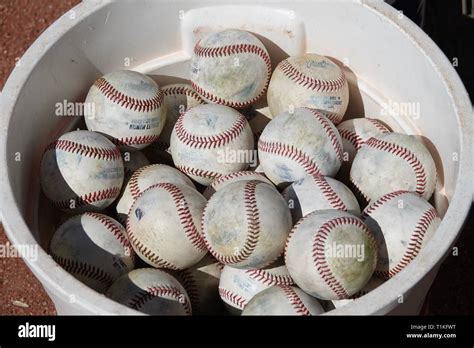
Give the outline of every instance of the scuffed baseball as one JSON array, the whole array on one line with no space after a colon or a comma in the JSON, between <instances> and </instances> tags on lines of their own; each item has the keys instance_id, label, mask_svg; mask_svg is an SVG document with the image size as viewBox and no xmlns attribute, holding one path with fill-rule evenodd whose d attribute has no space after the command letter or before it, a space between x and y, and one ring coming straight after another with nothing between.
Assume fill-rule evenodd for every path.
<instances>
[{"instance_id":1,"label":"scuffed baseball","mask_svg":"<svg viewBox=\"0 0 474 348\"><path fill-rule=\"evenodd\" d=\"M119 196L124 178L124 167L119 149L106 138L98 133L80 130L64 134L57 140L48 145L42 157L40 172L41 185L44 193L48 199L52 201L53 205L62 210L71 213L77 213L87 211L99 211L110 205Z\"/></svg>"},{"instance_id":2,"label":"scuffed baseball","mask_svg":"<svg viewBox=\"0 0 474 348\"><path fill-rule=\"evenodd\" d=\"M435 163L429 151L415 136L398 133L390 133L371 138L361 147L354 159L350 173L350 180L365 198L369 202L391 192L403 190L416 192L424 198L429 199L434 191L436 182L436 168Z\"/></svg>"},{"instance_id":3,"label":"scuffed baseball","mask_svg":"<svg viewBox=\"0 0 474 348\"><path fill-rule=\"evenodd\" d=\"M435 209L425 200L413 192L397 191L385 195L374 201L363 211L362 218L367 225L373 232L378 244L378 261L376 269L376 274L386 279L394 276L408 265L419 253L436 231L441 221Z\"/></svg>"},{"instance_id":4,"label":"scuffed baseball","mask_svg":"<svg viewBox=\"0 0 474 348\"><path fill-rule=\"evenodd\" d=\"M206 200L200 193L188 186L169 183L159 183L148 188L135 200L128 215L126 229L132 246L141 259L151 266L176 270L188 268L200 261L207 252L201 233L201 218Z\"/></svg>"},{"instance_id":5,"label":"scuffed baseball","mask_svg":"<svg viewBox=\"0 0 474 348\"><path fill-rule=\"evenodd\" d=\"M206 256L198 263L187 269L179 271L172 271L171 273L184 287L190 299L194 315L217 315L223 313L224 309L219 297L218 288L220 278L223 266L214 258L207 253Z\"/></svg>"},{"instance_id":6,"label":"scuffed baseball","mask_svg":"<svg viewBox=\"0 0 474 348\"><path fill-rule=\"evenodd\" d=\"M305 316L316 315L324 313L324 309L316 298L310 296L297 287L291 286L281 286L275 285L259 293L250 300L241 314L245 316L268 315L280 315Z\"/></svg>"},{"instance_id":7,"label":"scuffed baseball","mask_svg":"<svg viewBox=\"0 0 474 348\"><path fill-rule=\"evenodd\" d=\"M359 118L345 121L339 124L337 128L341 137L344 154L342 164L337 176L341 178L344 182L349 183L349 175L351 166L354 158L357 152L367 140L374 136L378 136L389 133L391 132L390 128L380 121L372 118Z\"/></svg>"},{"instance_id":8,"label":"scuffed baseball","mask_svg":"<svg viewBox=\"0 0 474 348\"><path fill-rule=\"evenodd\" d=\"M163 93L159 86L149 77L138 72L127 70L122 70L109 73L97 79L91 87L84 102L92 106L93 113L85 115L85 122L88 129L105 134L111 137L114 143L141 149L147 146L157 139L164 126L166 117L163 105Z\"/></svg>"},{"instance_id":9,"label":"scuffed baseball","mask_svg":"<svg viewBox=\"0 0 474 348\"><path fill-rule=\"evenodd\" d=\"M285 262L289 272L296 284L304 291L312 296L325 300L332 300L348 298L361 289L369 280L374 272L377 261L377 246L374 237L365 223L354 215L338 210L325 210L313 212L301 219L294 227L289 236L285 251Z\"/></svg>"},{"instance_id":10,"label":"scuffed baseball","mask_svg":"<svg viewBox=\"0 0 474 348\"><path fill-rule=\"evenodd\" d=\"M102 293L106 291L118 277L134 268L134 252L128 240L125 230L121 224L108 216L97 213L87 212L68 219L59 227L53 236L50 245L50 254L57 263L76 278L95 290Z\"/></svg>"},{"instance_id":11,"label":"scuffed baseball","mask_svg":"<svg viewBox=\"0 0 474 348\"><path fill-rule=\"evenodd\" d=\"M301 107L324 110L328 113L326 115L334 124L338 124L342 119L346 111L349 100L349 92L347 80L343 72L336 64L326 57L311 53L307 53L300 56L290 57L280 62L273 73L268 87L267 98L269 108L273 117L285 112L291 112L291 110Z\"/></svg>"},{"instance_id":12,"label":"scuffed baseball","mask_svg":"<svg viewBox=\"0 0 474 348\"><path fill-rule=\"evenodd\" d=\"M245 269L265 267L275 260L282 254L285 242L292 225L291 215L284 199L274 187L261 181L252 180L234 182L223 187L212 196L205 208L202 224L205 242L212 255L221 263L237 268Z\"/></svg>"},{"instance_id":13,"label":"scuffed baseball","mask_svg":"<svg viewBox=\"0 0 474 348\"><path fill-rule=\"evenodd\" d=\"M347 186L340 182L332 178L314 174L305 176L305 177L294 182L289 186L283 190L282 194L291 210L293 221L297 222L300 218L318 210L334 209L348 212L356 216L360 215L360 208L357 199Z\"/></svg>"},{"instance_id":14,"label":"scuffed baseball","mask_svg":"<svg viewBox=\"0 0 474 348\"><path fill-rule=\"evenodd\" d=\"M211 184L204 190L203 194L208 200L215 192L228 184L239 181L257 180L260 181L265 182L273 186L273 183L269 180L262 174L252 171L237 171L239 172L234 172L223 176L218 178L211 182Z\"/></svg>"},{"instance_id":15,"label":"scuffed baseball","mask_svg":"<svg viewBox=\"0 0 474 348\"><path fill-rule=\"evenodd\" d=\"M237 171L246 170L255 155L253 149L253 134L245 117L237 111L229 107L221 105L206 104L194 107L180 116L173 130L170 148L174 163L177 168L201 184L208 185L215 179L221 176Z\"/></svg>"},{"instance_id":16,"label":"scuffed baseball","mask_svg":"<svg viewBox=\"0 0 474 348\"><path fill-rule=\"evenodd\" d=\"M244 108L257 101L265 93L271 73L271 61L265 46L253 35L246 31L235 29L227 29L227 30L211 33L196 44L191 64L191 79L194 89L208 102L225 105L236 108Z\"/></svg>"},{"instance_id":17,"label":"scuffed baseball","mask_svg":"<svg viewBox=\"0 0 474 348\"><path fill-rule=\"evenodd\" d=\"M127 183L135 171L141 168L150 164L148 158L140 151L133 148L127 147L122 147L120 150L124 166L124 183Z\"/></svg>"},{"instance_id":18,"label":"scuffed baseball","mask_svg":"<svg viewBox=\"0 0 474 348\"><path fill-rule=\"evenodd\" d=\"M155 164L142 167L134 172L130 179L125 187L124 191L117 204L116 210L119 215L127 215L133 203L140 195L140 194L151 186L160 183L170 183L188 186L195 189L195 187L191 180L184 174L178 170L170 166L162 164Z\"/></svg>"},{"instance_id":19,"label":"scuffed baseball","mask_svg":"<svg viewBox=\"0 0 474 348\"><path fill-rule=\"evenodd\" d=\"M176 83L161 87L164 95L164 105L166 117L166 121L164 127L157 140L152 144L163 151L168 149L170 145L170 138L175 124L180 115L195 106L205 104L205 102L193 88L191 85L182 83Z\"/></svg>"},{"instance_id":20,"label":"scuffed baseball","mask_svg":"<svg viewBox=\"0 0 474 348\"><path fill-rule=\"evenodd\" d=\"M182 285L171 275L161 270L146 268L132 271L116 280L106 293L107 297L132 309L151 315L161 315L165 316L172 315L192 315L192 309L188 294Z\"/></svg>"},{"instance_id":21,"label":"scuffed baseball","mask_svg":"<svg viewBox=\"0 0 474 348\"><path fill-rule=\"evenodd\" d=\"M294 110L293 114L285 112L274 117L264 130L258 142L258 153L260 162L267 177L276 185L293 182L309 174L318 174L328 176L334 176L340 167L342 158L342 143L336 127L322 114L318 111L305 108L299 108Z\"/></svg>"},{"instance_id":22,"label":"scuffed baseball","mask_svg":"<svg viewBox=\"0 0 474 348\"><path fill-rule=\"evenodd\" d=\"M270 266L264 269L239 269L228 266L224 266L219 284L219 294L222 300L231 314L239 314L253 297L260 292L274 285L295 285L285 266L283 265L276 265L276 267Z\"/></svg>"}]
</instances>

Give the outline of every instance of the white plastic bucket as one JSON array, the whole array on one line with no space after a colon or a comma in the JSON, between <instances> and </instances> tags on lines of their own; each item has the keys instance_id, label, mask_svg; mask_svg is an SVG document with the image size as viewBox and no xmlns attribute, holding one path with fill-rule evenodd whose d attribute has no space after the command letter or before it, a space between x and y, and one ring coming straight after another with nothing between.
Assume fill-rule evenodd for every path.
<instances>
[{"instance_id":1,"label":"white plastic bucket","mask_svg":"<svg viewBox=\"0 0 474 348\"><path fill-rule=\"evenodd\" d=\"M57 219L55 211L40 194L38 170L42 150L51 140L75 126L76 118L54 117L55 104L65 99L69 101L83 101L88 88L98 76L114 70L128 68L148 73L161 84L188 78L190 55L195 41L210 31L231 27L245 29L260 35L270 52L274 65L286 55L314 52L332 57L347 64L351 71L346 69L351 85L351 100L346 118L368 116L381 118L395 130L423 135L437 162L439 182L433 202L444 219L435 236L412 263L395 277L367 295L331 313L348 314L416 313L442 261L455 241L467 215L471 200L472 170L472 107L465 89L450 63L435 44L411 21L381 1L348 0L290 1L253 0L249 1L175 1L158 0L154 1L95 2L86 1L64 15L32 45L6 83L1 101L0 196L2 219L9 238L15 244L29 245L38 243L42 246L37 261L26 259L27 263L53 300L59 314L131 314L135 312L106 298L85 286L59 267L45 250ZM420 118L380 116L381 105L390 101L419 103L421 114ZM16 161L16 154L21 154L21 161ZM399 304L401 294L405 303Z\"/></svg>"}]
</instances>

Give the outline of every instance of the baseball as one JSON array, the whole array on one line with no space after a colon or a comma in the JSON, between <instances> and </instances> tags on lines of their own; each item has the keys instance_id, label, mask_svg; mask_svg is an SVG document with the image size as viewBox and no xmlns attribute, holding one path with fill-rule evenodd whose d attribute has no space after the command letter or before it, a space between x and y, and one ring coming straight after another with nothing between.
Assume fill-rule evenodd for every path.
<instances>
[{"instance_id":1,"label":"baseball","mask_svg":"<svg viewBox=\"0 0 474 348\"><path fill-rule=\"evenodd\" d=\"M123 193L118 202L116 208L117 213L122 216L128 214L133 203L140 195L140 194L151 186L160 183L170 183L187 186L194 189L195 187L191 180L185 175L175 168L162 164L155 164L142 167L135 171L130 178L125 187Z\"/></svg>"},{"instance_id":2,"label":"baseball","mask_svg":"<svg viewBox=\"0 0 474 348\"><path fill-rule=\"evenodd\" d=\"M331 302L334 308L339 308L346 305L359 298L367 294L381 285L386 281L374 275L364 287L356 293L352 295L349 299L333 300Z\"/></svg>"},{"instance_id":3,"label":"baseball","mask_svg":"<svg viewBox=\"0 0 474 348\"><path fill-rule=\"evenodd\" d=\"M305 316L316 315L324 313L324 309L316 298L310 296L297 287L291 286L281 286L275 285L255 295L246 306L242 314L243 316L266 315L280 315L285 316L289 315L298 316Z\"/></svg>"},{"instance_id":4,"label":"baseball","mask_svg":"<svg viewBox=\"0 0 474 348\"><path fill-rule=\"evenodd\" d=\"M310 295L325 300L346 299L361 289L370 279L375 269L377 261L377 246L374 237L369 229L362 220L348 213L337 210L324 210L314 212L302 218L293 228L288 238L285 253L285 262L289 272L296 284L304 291Z\"/></svg>"},{"instance_id":5,"label":"baseball","mask_svg":"<svg viewBox=\"0 0 474 348\"><path fill-rule=\"evenodd\" d=\"M148 188L135 200L128 215L126 227L131 244L138 255L149 265L159 268L166 268L175 270L188 268L201 260L207 252L201 233L201 218L206 200L200 193L188 186L169 183L159 183Z\"/></svg>"},{"instance_id":6,"label":"baseball","mask_svg":"<svg viewBox=\"0 0 474 348\"><path fill-rule=\"evenodd\" d=\"M345 121L339 124L337 128L341 137L344 155L341 167L337 175L339 177L345 182L349 182L349 172L354 158L357 152L367 140L372 137L390 133L391 131L387 126L377 119L367 118L361 118L357 119L353 119Z\"/></svg>"},{"instance_id":7,"label":"baseball","mask_svg":"<svg viewBox=\"0 0 474 348\"><path fill-rule=\"evenodd\" d=\"M357 199L347 186L333 178L312 174L305 177L294 182L281 193L287 202L293 217L293 221L297 221L302 217L317 210L335 209L348 212L354 215L360 215L360 208Z\"/></svg>"},{"instance_id":8,"label":"baseball","mask_svg":"<svg viewBox=\"0 0 474 348\"><path fill-rule=\"evenodd\" d=\"M365 198L369 202L391 192L402 190L413 191L426 199L430 198L435 189L436 177L436 169L434 161L430 153L424 145L413 136L399 133L390 133L384 135L373 137L366 141L355 156L350 173L350 180Z\"/></svg>"},{"instance_id":9,"label":"baseball","mask_svg":"<svg viewBox=\"0 0 474 348\"><path fill-rule=\"evenodd\" d=\"M201 104L205 104L205 102L193 88L190 84L177 83L164 86L162 88L164 96L164 105L166 117L166 121L163 129L158 138L154 143L155 146L163 151L168 150L170 143L170 138L175 124L180 115L193 107Z\"/></svg>"},{"instance_id":10,"label":"baseball","mask_svg":"<svg viewBox=\"0 0 474 348\"><path fill-rule=\"evenodd\" d=\"M106 296L132 309L151 315L192 315L192 310L191 303L184 287L171 275L161 270L147 268L145 269L138 269L130 272L117 279L107 292Z\"/></svg>"},{"instance_id":11,"label":"baseball","mask_svg":"<svg viewBox=\"0 0 474 348\"><path fill-rule=\"evenodd\" d=\"M274 267L269 267L265 269L239 269L228 266L224 266L220 279L219 286L219 294L229 311L233 314L239 314L253 297L260 292L274 285L295 285L285 266L281 265Z\"/></svg>"},{"instance_id":12,"label":"baseball","mask_svg":"<svg viewBox=\"0 0 474 348\"><path fill-rule=\"evenodd\" d=\"M64 211L74 213L83 212L87 210L101 210L107 207L119 196L124 178L124 167L119 149L106 138L98 133L86 131L73 131L63 135L57 140L48 145L41 160L40 175L42 189L47 198L52 201L53 205Z\"/></svg>"},{"instance_id":13,"label":"baseball","mask_svg":"<svg viewBox=\"0 0 474 348\"><path fill-rule=\"evenodd\" d=\"M179 117L173 130L170 148L174 163L177 168L201 184L208 185L215 179L221 176L237 171L246 170L253 158L253 134L245 117L237 111L229 107L221 105L206 104L194 107Z\"/></svg>"},{"instance_id":14,"label":"baseball","mask_svg":"<svg viewBox=\"0 0 474 348\"><path fill-rule=\"evenodd\" d=\"M418 254L435 232L441 221L436 211L430 204L415 193L404 191L397 191L385 195L374 201L363 211L362 218L367 225L373 232L378 244L378 261L376 269L376 274L386 279L394 276L409 264Z\"/></svg>"},{"instance_id":15,"label":"baseball","mask_svg":"<svg viewBox=\"0 0 474 348\"><path fill-rule=\"evenodd\" d=\"M106 291L116 279L134 268L134 253L123 226L113 219L103 214L87 212L69 219L60 226L53 236L50 245L50 254L57 263L76 278L95 290L102 293Z\"/></svg>"},{"instance_id":16,"label":"baseball","mask_svg":"<svg viewBox=\"0 0 474 348\"><path fill-rule=\"evenodd\" d=\"M239 181L258 180L269 184L273 186L273 183L269 180L263 175L259 173L251 171L237 171L239 172L234 172L223 176L218 178L211 182L211 184L204 190L203 195L208 199L218 190L228 184Z\"/></svg>"},{"instance_id":17,"label":"baseball","mask_svg":"<svg viewBox=\"0 0 474 348\"><path fill-rule=\"evenodd\" d=\"M128 182L131 177L135 171L142 167L149 165L150 163L147 157L140 151L133 148L121 148L120 150L124 166L124 183Z\"/></svg>"},{"instance_id":18,"label":"baseball","mask_svg":"<svg viewBox=\"0 0 474 348\"><path fill-rule=\"evenodd\" d=\"M245 31L234 29L229 29L223 31L212 33L201 40L195 45L191 66L191 80L194 88L207 102L226 105L235 108L245 108L260 99L266 90L272 69L269 55L264 45L253 35Z\"/></svg>"},{"instance_id":19,"label":"baseball","mask_svg":"<svg viewBox=\"0 0 474 348\"><path fill-rule=\"evenodd\" d=\"M145 147L157 139L164 126L166 118L163 106L163 93L159 86L150 78L138 72L137 71L116 71L103 76L96 80L88 92L85 103L93 106L94 113L85 115L86 126L89 130L99 132L110 136L116 144L130 146L140 149Z\"/></svg>"},{"instance_id":20,"label":"baseball","mask_svg":"<svg viewBox=\"0 0 474 348\"><path fill-rule=\"evenodd\" d=\"M340 167L342 158L342 143L336 127L322 114L318 111L305 108L297 108L293 114L285 112L278 115L267 125L260 137L258 144L258 153L260 162L267 177L277 185L295 181L309 174L318 174L328 176L334 176Z\"/></svg>"},{"instance_id":21,"label":"baseball","mask_svg":"<svg viewBox=\"0 0 474 348\"><path fill-rule=\"evenodd\" d=\"M224 309L219 297L218 288L220 278L223 266L212 257L207 254L199 263L181 271L172 271L172 275L183 285L190 299L193 310L193 314L198 315L214 315L222 313Z\"/></svg>"},{"instance_id":22,"label":"baseball","mask_svg":"<svg viewBox=\"0 0 474 348\"><path fill-rule=\"evenodd\" d=\"M338 124L342 119L346 111L349 100L349 92L347 80L342 70L334 63L326 57L310 53L299 56L290 57L280 62L273 73L268 87L267 98L269 108L273 117L285 112L290 112L294 109L301 107L305 107L327 111L326 115L334 124Z\"/></svg>"},{"instance_id":23,"label":"baseball","mask_svg":"<svg viewBox=\"0 0 474 348\"><path fill-rule=\"evenodd\" d=\"M284 199L275 188L266 183L255 180L249 181L240 181L229 184L217 191L208 202L204 210L202 224L204 239L209 251L221 263L237 268L247 269L264 267L274 261L282 254L285 242L292 225L291 215Z\"/></svg>"}]
</instances>

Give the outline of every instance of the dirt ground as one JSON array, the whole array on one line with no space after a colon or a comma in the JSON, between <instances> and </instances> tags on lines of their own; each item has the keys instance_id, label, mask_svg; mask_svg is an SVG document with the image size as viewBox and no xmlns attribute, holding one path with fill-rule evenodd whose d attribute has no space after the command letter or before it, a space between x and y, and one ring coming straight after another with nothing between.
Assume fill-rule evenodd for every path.
<instances>
[{"instance_id":1,"label":"dirt ground","mask_svg":"<svg viewBox=\"0 0 474 348\"><path fill-rule=\"evenodd\" d=\"M33 41L56 19L80 1L72 0L0 0L0 48L2 52L0 62L0 89L4 87L5 82L14 66L17 58L21 56ZM441 268L429 294L423 312L427 314L474 314L474 302L472 286L467 284L474 284L474 258L469 256L474 245L474 234L472 230L474 223L473 213L471 208L471 215L466 224L466 228L457 244L459 251L459 256L448 256ZM0 315L50 315L55 314L54 306L40 284L25 265L21 259L13 258L0 258ZM7 239L0 225L0 244L5 244Z\"/></svg>"}]
</instances>

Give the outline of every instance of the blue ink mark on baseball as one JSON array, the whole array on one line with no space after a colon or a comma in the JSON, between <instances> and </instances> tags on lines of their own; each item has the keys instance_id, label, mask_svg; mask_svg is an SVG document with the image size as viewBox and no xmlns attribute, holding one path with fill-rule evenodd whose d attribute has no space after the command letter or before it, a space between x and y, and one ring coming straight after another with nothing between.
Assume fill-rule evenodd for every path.
<instances>
[{"instance_id":1,"label":"blue ink mark on baseball","mask_svg":"<svg viewBox=\"0 0 474 348\"><path fill-rule=\"evenodd\" d=\"M135 214L138 220L141 220L144 214L142 210L140 208L136 208L135 210Z\"/></svg>"}]
</instances>

